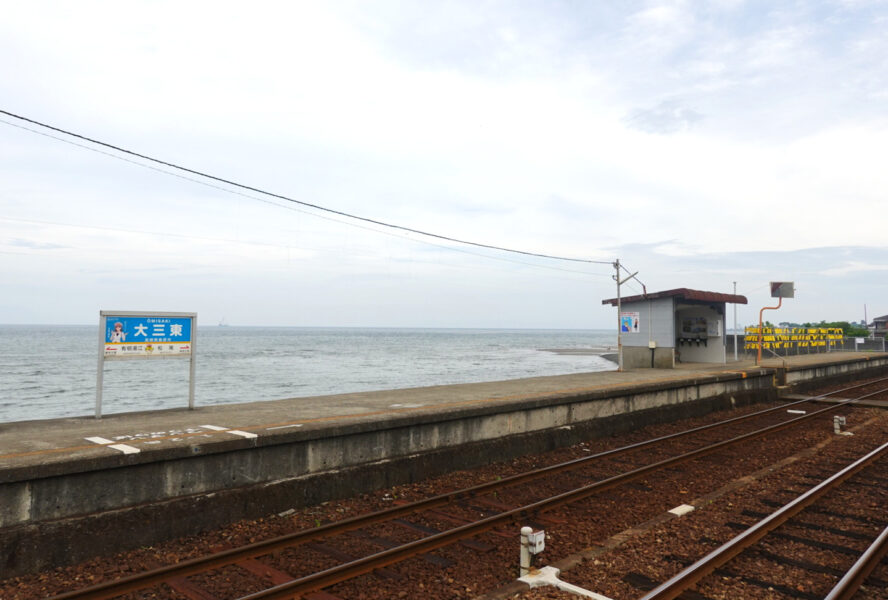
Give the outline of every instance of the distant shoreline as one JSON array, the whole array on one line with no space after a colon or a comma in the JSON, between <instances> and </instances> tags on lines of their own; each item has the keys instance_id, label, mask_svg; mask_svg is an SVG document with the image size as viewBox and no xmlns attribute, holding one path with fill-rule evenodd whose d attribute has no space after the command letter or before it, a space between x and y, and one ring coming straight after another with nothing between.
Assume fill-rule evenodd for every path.
<instances>
[{"instance_id":1,"label":"distant shoreline","mask_svg":"<svg viewBox=\"0 0 888 600\"><path fill-rule=\"evenodd\" d=\"M198 329L205 330L232 329L291 329L314 330L360 330L425 331L460 332L579 332L598 334L613 332L616 338L616 329L600 328L549 328L519 327L453 327L431 326L368 326L334 325L234 325L227 324L223 325L211 322L205 323L198 317ZM98 320L94 323L79 324L29 323L0 323L0 327L19 328L37 327L80 328L98 327Z\"/></svg>"},{"instance_id":2,"label":"distant shoreline","mask_svg":"<svg viewBox=\"0 0 888 600\"><path fill-rule=\"evenodd\" d=\"M542 351L551 352L560 355L591 355L600 356L615 363L618 362L618 354L615 348L609 347L605 347L601 348L577 348L555 349L541 349Z\"/></svg>"}]
</instances>

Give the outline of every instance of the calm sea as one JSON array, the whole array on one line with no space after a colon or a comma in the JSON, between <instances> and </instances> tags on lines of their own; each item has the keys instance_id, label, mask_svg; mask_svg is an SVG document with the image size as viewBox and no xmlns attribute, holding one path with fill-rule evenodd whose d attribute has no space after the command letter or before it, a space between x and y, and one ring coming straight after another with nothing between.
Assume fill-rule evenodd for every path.
<instances>
[{"instance_id":1,"label":"calm sea","mask_svg":"<svg viewBox=\"0 0 888 600\"><path fill-rule=\"evenodd\" d=\"M594 330L515 330L235 327L199 327L196 340L195 406L200 406L331 394L499 380L615 369L615 364L600 356L555 353L551 349L579 349L612 346L617 342L615 332ZM42 326L0 325L0 422L94 415L95 405L99 326ZM102 414L188 406L188 359L115 361L104 364Z\"/></svg>"}]
</instances>

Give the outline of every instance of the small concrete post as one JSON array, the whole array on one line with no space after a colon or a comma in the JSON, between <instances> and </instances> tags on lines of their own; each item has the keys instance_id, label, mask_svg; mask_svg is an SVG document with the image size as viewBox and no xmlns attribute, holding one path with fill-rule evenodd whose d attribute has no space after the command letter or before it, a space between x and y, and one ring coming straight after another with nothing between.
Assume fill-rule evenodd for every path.
<instances>
[{"instance_id":1,"label":"small concrete post","mask_svg":"<svg viewBox=\"0 0 888 600\"><path fill-rule=\"evenodd\" d=\"M523 526L520 531L520 553L519 574L520 578L529 574L531 565L531 555L529 547L529 536L532 534L533 530L530 526Z\"/></svg>"},{"instance_id":2,"label":"small concrete post","mask_svg":"<svg viewBox=\"0 0 888 600\"><path fill-rule=\"evenodd\" d=\"M842 430L842 426L846 425L846 421L845 417L836 415L838 416L834 416L834 433L839 435L843 434Z\"/></svg>"}]
</instances>

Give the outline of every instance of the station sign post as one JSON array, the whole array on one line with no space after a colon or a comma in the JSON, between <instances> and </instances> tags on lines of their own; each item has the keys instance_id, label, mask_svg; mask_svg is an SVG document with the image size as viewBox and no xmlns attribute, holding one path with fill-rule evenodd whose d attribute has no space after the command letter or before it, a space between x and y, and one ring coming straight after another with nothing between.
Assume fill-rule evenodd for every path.
<instances>
[{"instance_id":1,"label":"station sign post","mask_svg":"<svg viewBox=\"0 0 888 600\"><path fill-rule=\"evenodd\" d=\"M126 360L186 358L190 360L188 409L194 409L195 342L197 319L197 313L110 311L101 310L100 314L98 344L98 360L95 415L97 419L101 418L101 406L103 390L104 361Z\"/></svg>"},{"instance_id":2,"label":"station sign post","mask_svg":"<svg viewBox=\"0 0 888 600\"><path fill-rule=\"evenodd\" d=\"M763 335L763 314L765 310L776 310L781 308L783 298L794 298L794 282L770 282L771 298L779 298L777 306L771 307L764 307L760 310L759 325L759 339L756 365L760 365L762 357Z\"/></svg>"}]
</instances>

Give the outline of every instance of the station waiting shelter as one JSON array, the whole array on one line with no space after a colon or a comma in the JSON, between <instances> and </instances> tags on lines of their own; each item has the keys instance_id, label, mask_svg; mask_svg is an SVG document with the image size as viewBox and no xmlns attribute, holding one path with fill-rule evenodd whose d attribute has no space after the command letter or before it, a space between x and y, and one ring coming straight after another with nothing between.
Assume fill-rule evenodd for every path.
<instances>
[{"instance_id":1,"label":"station waiting shelter","mask_svg":"<svg viewBox=\"0 0 888 600\"><path fill-rule=\"evenodd\" d=\"M680 288L671 290L603 300L601 304L619 305L620 334L624 368L674 368L677 362L726 363L726 304L747 304L746 296Z\"/></svg>"}]
</instances>

